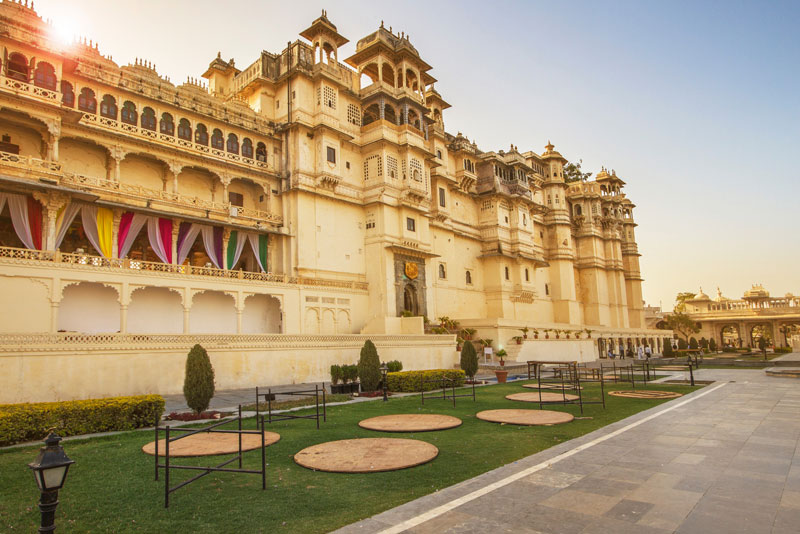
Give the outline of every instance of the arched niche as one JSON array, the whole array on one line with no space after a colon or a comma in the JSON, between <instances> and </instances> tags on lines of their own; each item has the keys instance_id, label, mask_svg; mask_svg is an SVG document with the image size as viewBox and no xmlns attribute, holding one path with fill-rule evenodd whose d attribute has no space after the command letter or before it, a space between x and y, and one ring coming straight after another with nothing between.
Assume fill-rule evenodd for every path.
<instances>
[{"instance_id":1,"label":"arched niche","mask_svg":"<svg viewBox=\"0 0 800 534\"><path fill-rule=\"evenodd\" d=\"M197 198L203 200L210 201L214 198L214 194L219 184L219 180L218 176L204 168L191 166L183 168L178 175L178 193L184 196ZM227 199L222 199L223 202L227 202Z\"/></svg>"},{"instance_id":2,"label":"arched niche","mask_svg":"<svg viewBox=\"0 0 800 534\"><path fill-rule=\"evenodd\" d=\"M324 309L322 313L321 328L321 334L336 334L336 326L334 310L328 309Z\"/></svg>"},{"instance_id":3,"label":"arched niche","mask_svg":"<svg viewBox=\"0 0 800 534\"><path fill-rule=\"evenodd\" d=\"M127 333L155 333L160 334L183 333L183 308L181 296L177 291L162 287L145 287L136 289L132 294L127 317Z\"/></svg>"},{"instance_id":4,"label":"arched niche","mask_svg":"<svg viewBox=\"0 0 800 534\"><path fill-rule=\"evenodd\" d=\"M127 154L120 164L120 182L136 185L155 190L161 191L166 189L166 163L155 158L140 154Z\"/></svg>"},{"instance_id":5,"label":"arched niche","mask_svg":"<svg viewBox=\"0 0 800 534\"><path fill-rule=\"evenodd\" d=\"M49 288L42 280L29 278L0 276L0 293L3 297L4 304L0 307L0 333L21 333L48 332L50 328L50 311Z\"/></svg>"},{"instance_id":6,"label":"arched niche","mask_svg":"<svg viewBox=\"0 0 800 534\"><path fill-rule=\"evenodd\" d=\"M57 330L61 331L93 334L100 333L115 333L120 331L120 314L119 295L116 289L96 282L81 282L66 286L63 290L58 312Z\"/></svg>"},{"instance_id":7,"label":"arched niche","mask_svg":"<svg viewBox=\"0 0 800 534\"><path fill-rule=\"evenodd\" d=\"M336 323L336 330L338 334L350 334L352 326L349 312L345 310L339 310L337 314Z\"/></svg>"},{"instance_id":8,"label":"arched niche","mask_svg":"<svg viewBox=\"0 0 800 534\"><path fill-rule=\"evenodd\" d=\"M305 313L304 322L304 334L320 334L320 322L319 313L316 309L312 308L308 308Z\"/></svg>"},{"instance_id":9,"label":"arched niche","mask_svg":"<svg viewBox=\"0 0 800 534\"><path fill-rule=\"evenodd\" d=\"M368 87L379 80L378 63L370 63L361 70L360 79L360 89L364 89Z\"/></svg>"},{"instance_id":10,"label":"arched niche","mask_svg":"<svg viewBox=\"0 0 800 534\"><path fill-rule=\"evenodd\" d=\"M31 117L27 114L4 108L0 112L0 137L9 136L7 141L12 147L2 149L6 151L14 151L13 146L16 146L16 153L23 156L30 156L41 159L45 153L45 137L46 127L44 123Z\"/></svg>"},{"instance_id":11,"label":"arched niche","mask_svg":"<svg viewBox=\"0 0 800 534\"><path fill-rule=\"evenodd\" d=\"M72 173L96 178L105 179L108 173L108 150L102 146L83 139L68 137L64 137L59 142L59 161L62 165L64 170Z\"/></svg>"},{"instance_id":12,"label":"arched niche","mask_svg":"<svg viewBox=\"0 0 800 534\"><path fill-rule=\"evenodd\" d=\"M280 301L275 297L268 295L251 295L245 299L245 305L242 317L242 334L281 333L281 310Z\"/></svg>"},{"instance_id":13,"label":"arched niche","mask_svg":"<svg viewBox=\"0 0 800 534\"><path fill-rule=\"evenodd\" d=\"M235 334L237 330L237 317L234 297L220 291L204 291L194 295L190 312L190 333L201 334Z\"/></svg>"}]
</instances>

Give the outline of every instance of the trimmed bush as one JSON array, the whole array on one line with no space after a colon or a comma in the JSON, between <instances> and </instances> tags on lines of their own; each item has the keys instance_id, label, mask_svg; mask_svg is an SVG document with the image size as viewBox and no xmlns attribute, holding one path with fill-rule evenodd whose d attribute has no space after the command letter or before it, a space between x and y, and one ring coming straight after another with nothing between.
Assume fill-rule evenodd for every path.
<instances>
[{"instance_id":1,"label":"trimmed bush","mask_svg":"<svg viewBox=\"0 0 800 534\"><path fill-rule=\"evenodd\" d=\"M215 391L214 380L214 371L206 350L201 345L197 344L190 351L187 358L186 365L185 378L183 390L186 401L189 407L196 413L201 413L207 409Z\"/></svg>"},{"instance_id":2,"label":"trimmed bush","mask_svg":"<svg viewBox=\"0 0 800 534\"><path fill-rule=\"evenodd\" d=\"M668 341L664 344L663 355L665 357L672 357L674 354L671 343L672 342Z\"/></svg>"},{"instance_id":3,"label":"trimmed bush","mask_svg":"<svg viewBox=\"0 0 800 534\"><path fill-rule=\"evenodd\" d=\"M370 392L377 390L382 378L380 367L381 366L376 347L371 340L367 340L361 350L358 365L358 376L360 380L362 391Z\"/></svg>"},{"instance_id":4,"label":"trimmed bush","mask_svg":"<svg viewBox=\"0 0 800 534\"><path fill-rule=\"evenodd\" d=\"M386 363L388 370L388 372L398 372L402 371L403 367L402 363L401 362L397 360L393 360Z\"/></svg>"},{"instance_id":5,"label":"trimmed bush","mask_svg":"<svg viewBox=\"0 0 800 534\"><path fill-rule=\"evenodd\" d=\"M461 351L460 360L460 366L467 376L473 379L478 369L478 359L476 351L473 344L469 341L466 341Z\"/></svg>"},{"instance_id":6,"label":"trimmed bush","mask_svg":"<svg viewBox=\"0 0 800 534\"><path fill-rule=\"evenodd\" d=\"M50 429L55 429L56 433L63 437L102 432L129 430L153 425L164 413L165 400L159 395L136 396L46 403L0 405L0 446L43 439L47 436Z\"/></svg>"},{"instance_id":7,"label":"trimmed bush","mask_svg":"<svg viewBox=\"0 0 800 534\"><path fill-rule=\"evenodd\" d=\"M334 364L335 365L331 365L330 369L331 383L335 385L343 378L343 371L342 366Z\"/></svg>"},{"instance_id":8,"label":"trimmed bush","mask_svg":"<svg viewBox=\"0 0 800 534\"><path fill-rule=\"evenodd\" d=\"M699 344L700 348L705 349L709 349L709 341L704 337L703 337L699 340Z\"/></svg>"},{"instance_id":9,"label":"trimmed bush","mask_svg":"<svg viewBox=\"0 0 800 534\"><path fill-rule=\"evenodd\" d=\"M440 388L440 383L427 383L423 384L423 381L442 378L442 376L455 380L456 387L464 385L466 373L462 370L433 369L435 370L413 371L409 371L393 373L388 373L387 377L388 389L393 392L414 392L429 391Z\"/></svg>"},{"instance_id":10,"label":"trimmed bush","mask_svg":"<svg viewBox=\"0 0 800 534\"><path fill-rule=\"evenodd\" d=\"M711 352L715 352L717 351L717 347L716 340L713 338L711 338L708 343L708 347Z\"/></svg>"},{"instance_id":11,"label":"trimmed bush","mask_svg":"<svg viewBox=\"0 0 800 534\"><path fill-rule=\"evenodd\" d=\"M692 349L698 349L698 342L696 338L695 337L691 337L689 341L689 348Z\"/></svg>"},{"instance_id":12,"label":"trimmed bush","mask_svg":"<svg viewBox=\"0 0 800 534\"><path fill-rule=\"evenodd\" d=\"M358 366L354 364L351 364L342 366L343 372L343 381L355 382L358 378Z\"/></svg>"},{"instance_id":13,"label":"trimmed bush","mask_svg":"<svg viewBox=\"0 0 800 534\"><path fill-rule=\"evenodd\" d=\"M686 340L682 339L678 339L678 348L682 350L684 350L688 348L688 344L687 344Z\"/></svg>"}]
</instances>

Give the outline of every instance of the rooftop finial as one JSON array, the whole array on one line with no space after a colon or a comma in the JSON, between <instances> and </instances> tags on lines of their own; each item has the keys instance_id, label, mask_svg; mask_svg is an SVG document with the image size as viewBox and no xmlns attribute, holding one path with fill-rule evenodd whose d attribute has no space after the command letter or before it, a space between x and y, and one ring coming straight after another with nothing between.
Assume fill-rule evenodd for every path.
<instances>
[{"instance_id":1,"label":"rooftop finial","mask_svg":"<svg viewBox=\"0 0 800 534\"><path fill-rule=\"evenodd\" d=\"M380 28L384 28L384 21L382 20L381 19Z\"/></svg>"}]
</instances>

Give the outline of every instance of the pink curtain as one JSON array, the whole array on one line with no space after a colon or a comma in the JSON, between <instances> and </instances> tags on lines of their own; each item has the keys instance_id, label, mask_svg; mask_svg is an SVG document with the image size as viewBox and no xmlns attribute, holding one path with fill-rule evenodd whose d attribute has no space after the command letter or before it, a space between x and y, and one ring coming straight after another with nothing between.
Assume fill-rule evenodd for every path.
<instances>
[{"instance_id":1,"label":"pink curtain","mask_svg":"<svg viewBox=\"0 0 800 534\"><path fill-rule=\"evenodd\" d=\"M148 236L151 247L162 262L167 264L171 263L171 220L165 219L160 219L156 217L148 217L147 226L148 224ZM161 221L167 221L169 224L169 241L165 242L163 238L162 224Z\"/></svg>"},{"instance_id":2,"label":"pink curtain","mask_svg":"<svg viewBox=\"0 0 800 534\"><path fill-rule=\"evenodd\" d=\"M122 214L120 221L118 236L118 257L121 259L127 257L134 242L149 217L141 214L130 212L126 212Z\"/></svg>"},{"instance_id":3,"label":"pink curtain","mask_svg":"<svg viewBox=\"0 0 800 534\"><path fill-rule=\"evenodd\" d=\"M185 222L180 224L179 230L177 255L178 253L178 264L182 265L186 259L197 237L201 230L201 225Z\"/></svg>"}]
</instances>

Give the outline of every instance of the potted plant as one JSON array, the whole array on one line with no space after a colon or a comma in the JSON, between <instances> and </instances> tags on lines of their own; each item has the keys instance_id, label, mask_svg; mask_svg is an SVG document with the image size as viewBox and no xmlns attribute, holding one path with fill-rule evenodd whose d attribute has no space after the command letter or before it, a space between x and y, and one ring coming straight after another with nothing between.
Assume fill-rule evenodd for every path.
<instances>
[{"instance_id":1,"label":"potted plant","mask_svg":"<svg viewBox=\"0 0 800 534\"><path fill-rule=\"evenodd\" d=\"M550 329L544 329L545 339L549 339L549 332L552 330Z\"/></svg>"},{"instance_id":2,"label":"potted plant","mask_svg":"<svg viewBox=\"0 0 800 534\"><path fill-rule=\"evenodd\" d=\"M501 370L495 370L495 373L498 383L506 383L507 381L508 371L503 368L505 364L505 357L507 354L505 349L501 349L496 353L501 367Z\"/></svg>"},{"instance_id":3,"label":"potted plant","mask_svg":"<svg viewBox=\"0 0 800 534\"><path fill-rule=\"evenodd\" d=\"M556 339L560 339L560 335L563 331L560 329L554 329L555 337Z\"/></svg>"},{"instance_id":4,"label":"potted plant","mask_svg":"<svg viewBox=\"0 0 800 534\"><path fill-rule=\"evenodd\" d=\"M482 340L482 341L485 347L491 347L492 343L493 343L493 339L487 338L485 339Z\"/></svg>"},{"instance_id":5,"label":"potted plant","mask_svg":"<svg viewBox=\"0 0 800 534\"><path fill-rule=\"evenodd\" d=\"M466 328L462 330L462 336L464 340L472 340L473 335L476 333L476 330L472 328Z\"/></svg>"},{"instance_id":6,"label":"potted plant","mask_svg":"<svg viewBox=\"0 0 800 534\"><path fill-rule=\"evenodd\" d=\"M357 381L358 377L358 366L354 364L343 366L343 370L345 379L349 381L349 393L358 393L360 388L360 383Z\"/></svg>"},{"instance_id":7,"label":"potted plant","mask_svg":"<svg viewBox=\"0 0 800 534\"><path fill-rule=\"evenodd\" d=\"M505 349L500 349L496 354L498 358L501 367L504 367L505 363L505 358L507 355L507 353Z\"/></svg>"},{"instance_id":8,"label":"potted plant","mask_svg":"<svg viewBox=\"0 0 800 534\"><path fill-rule=\"evenodd\" d=\"M589 339L591 339L591 333L594 331L590 329L585 329L585 333L586 332Z\"/></svg>"},{"instance_id":9,"label":"potted plant","mask_svg":"<svg viewBox=\"0 0 800 534\"><path fill-rule=\"evenodd\" d=\"M523 341L523 336L514 336L512 339L519 345L521 345Z\"/></svg>"},{"instance_id":10,"label":"potted plant","mask_svg":"<svg viewBox=\"0 0 800 534\"><path fill-rule=\"evenodd\" d=\"M461 352L463 345L464 339L462 339L459 335L456 339L457 345L457 351Z\"/></svg>"},{"instance_id":11,"label":"potted plant","mask_svg":"<svg viewBox=\"0 0 800 534\"><path fill-rule=\"evenodd\" d=\"M341 365L334 364L330 366L331 383L331 394L340 394L345 392L345 384L338 384L343 378L343 370Z\"/></svg>"},{"instance_id":12,"label":"potted plant","mask_svg":"<svg viewBox=\"0 0 800 534\"><path fill-rule=\"evenodd\" d=\"M534 338L537 339L538 339L539 335L539 331L536 329L533 330Z\"/></svg>"},{"instance_id":13,"label":"potted plant","mask_svg":"<svg viewBox=\"0 0 800 534\"><path fill-rule=\"evenodd\" d=\"M527 335L529 331L529 328L527 327L523 327L523 328L519 330L523 333L523 338L527 339L528 336Z\"/></svg>"}]
</instances>

